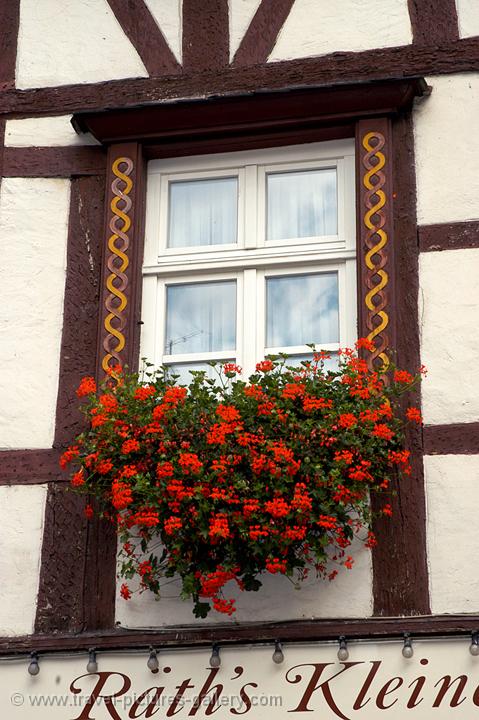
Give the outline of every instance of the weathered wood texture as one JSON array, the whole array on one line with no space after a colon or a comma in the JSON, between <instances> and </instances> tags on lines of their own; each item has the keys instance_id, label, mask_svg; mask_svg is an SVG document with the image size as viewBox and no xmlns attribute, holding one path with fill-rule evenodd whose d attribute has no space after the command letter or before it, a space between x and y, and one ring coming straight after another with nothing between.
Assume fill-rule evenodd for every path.
<instances>
[{"instance_id":1,"label":"weathered wood texture","mask_svg":"<svg viewBox=\"0 0 479 720\"><path fill-rule=\"evenodd\" d=\"M422 226L418 227L419 248L421 252L438 251L460 249L479 248L479 221L469 221L465 222L458 222L447 224L435 224Z\"/></svg>"},{"instance_id":2,"label":"weathered wood texture","mask_svg":"<svg viewBox=\"0 0 479 720\"><path fill-rule=\"evenodd\" d=\"M17 49L17 39L19 26L20 6L20 0L3 0L0 4L0 91L8 87L13 87L15 82L15 72Z\"/></svg>"},{"instance_id":3,"label":"weathered wood texture","mask_svg":"<svg viewBox=\"0 0 479 720\"><path fill-rule=\"evenodd\" d=\"M471 633L479 628L479 614L463 615L459 614L454 616L445 615L424 617L399 617L368 619L334 619L252 623L211 626L202 625L180 626L163 630L141 631L117 629L106 632L87 632L80 634L45 635L40 633L30 636L0 638L0 654L27 654L33 649L40 652L84 651L93 646L99 650L110 650L134 648L148 648L151 644L160 647L183 647L206 646L218 641L223 645L264 643L279 639L284 642L308 642L334 640L343 634L349 639L360 639L401 638L404 632L409 632L415 637L465 636L464 652L467 652L467 641Z\"/></svg>"},{"instance_id":4,"label":"weathered wood texture","mask_svg":"<svg viewBox=\"0 0 479 720\"><path fill-rule=\"evenodd\" d=\"M66 476L62 472L58 464L60 454L59 451L51 449L19 449L15 450L4 450L0 452L0 485L21 484L41 484L47 482L66 480Z\"/></svg>"},{"instance_id":5,"label":"weathered wood texture","mask_svg":"<svg viewBox=\"0 0 479 720\"><path fill-rule=\"evenodd\" d=\"M413 43L428 46L435 46L454 41L459 40L458 19L455 0L408 0L408 4L413 34Z\"/></svg>"},{"instance_id":6,"label":"weathered wood texture","mask_svg":"<svg viewBox=\"0 0 479 720\"><path fill-rule=\"evenodd\" d=\"M148 72L152 77L181 71L181 67L176 59L158 25L143 0L107 0L123 30L137 51Z\"/></svg>"},{"instance_id":7,"label":"weathered wood texture","mask_svg":"<svg viewBox=\"0 0 479 720\"><path fill-rule=\"evenodd\" d=\"M263 88L273 89L315 87L340 83L371 82L375 80L434 74L454 73L479 70L479 38L469 38L437 47L409 46L371 50L357 53L341 52L319 57L226 69L209 69L204 72L165 77L161 79L135 79L27 90L7 90L3 93L0 114L14 114L20 116L26 113L50 114L75 112L81 110L106 109L134 106L143 103L243 93L254 93Z\"/></svg>"},{"instance_id":8,"label":"weathered wood texture","mask_svg":"<svg viewBox=\"0 0 479 720\"><path fill-rule=\"evenodd\" d=\"M414 151L411 115L402 115L390 124L373 119L361 121L358 125L358 172L359 194L358 211L359 243L358 253L359 263L358 273L360 288L359 325L361 334L367 336L379 323L375 313L380 307L387 313L388 324L374 340L377 350L397 351L397 364L415 373L420 366L418 312L418 261ZM373 497L373 510L379 510L387 499L392 504L393 518L378 517L373 527L380 541L373 551L373 590L375 615L385 616L426 614L430 612L426 555L426 524L421 431L417 428L408 428L406 442L411 452L412 473L393 485L395 492L388 497ZM383 186L378 185L385 193L385 206L370 218L373 225L387 232L387 241L383 249L372 256L373 265L387 272L388 277L386 286L373 302L372 319L363 304L366 287L373 288L379 280L379 275L370 275L364 259L367 247L375 248L375 235L370 241L366 228L365 208L374 206L378 201L379 195L364 196L365 173L374 158L365 157L362 139L366 142L368 130L373 133L371 144L385 141L380 150L385 156ZM409 401L420 406L420 395L418 390Z\"/></svg>"},{"instance_id":9,"label":"weathered wood texture","mask_svg":"<svg viewBox=\"0 0 479 720\"><path fill-rule=\"evenodd\" d=\"M185 72L198 72L227 67L229 63L229 15L228 0L183 0L182 7L182 64Z\"/></svg>"},{"instance_id":10,"label":"weathered wood texture","mask_svg":"<svg viewBox=\"0 0 479 720\"><path fill-rule=\"evenodd\" d=\"M73 179L72 184L67 251L67 271L64 305L64 321L60 361L60 381L58 394L54 446L60 449L70 443L82 426L81 415L78 411L75 390L83 375L95 375L97 348L96 344L99 308L100 286L99 282L102 252L104 196L104 177L93 176ZM109 574L108 556L98 557L101 547L100 536L104 524L97 520L87 523L83 515L85 500L72 494L66 486L54 483L49 486L45 519L41 569L36 622L36 632L78 632L103 626L105 598L109 600L110 627L112 622L112 601L109 595L110 585L105 593L99 578L102 572L102 558L107 564Z\"/></svg>"},{"instance_id":11,"label":"weathered wood texture","mask_svg":"<svg viewBox=\"0 0 479 720\"><path fill-rule=\"evenodd\" d=\"M106 153L102 147L5 147L4 152L4 158L3 173L4 177L71 177L75 175L92 175L96 176L105 174Z\"/></svg>"},{"instance_id":12,"label":"weathered wood texture","mask_svg":"<svg viewBox=\"0 0 479 720\"><path fill-rule=\"evenodd\" d=\"M424 453L427 455L442 454L479 454L479 422L461 423L456 424L427 426L423 427Z\"/></svg>"},{"instance_id":13,"label":"weathered wood texture","mask_svg":"<svg viewBox=\"0 0 479 720\"><path fill-rule=\"evenodd\" d=\"M235 54L232 64L236 66L257 64L266 62L275 45L278 35L286 20L294 3L294 0L262 0Z\"/></svg>"}]
</instances>

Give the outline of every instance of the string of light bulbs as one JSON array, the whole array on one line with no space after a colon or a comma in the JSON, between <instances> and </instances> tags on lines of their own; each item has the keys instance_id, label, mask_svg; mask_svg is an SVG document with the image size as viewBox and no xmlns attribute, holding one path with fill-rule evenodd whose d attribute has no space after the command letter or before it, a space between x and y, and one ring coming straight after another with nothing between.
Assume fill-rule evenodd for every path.
<instances>
[{"instance_id":1,"label":"string of light bulbs","mask_svg":"<svg viewBox=\"0 0 479 720\"><path fill-rule=\"evenodd\" d=\"M160 665L158 657L158 650L151 645L148 650L147 667L154 675L160 671ZM28 656L28 673L32 676L37 676L40 672L40 653L34 649ZM342 662L346 662L349 657L348 641L345 635L340 635L337 640L337 658ZM98 672L98 648L89 648L86 668L87 672L92 674ZM410 633L404 632L403 637L402 654L405 659L411 659L414 655L413 640ZM285 659L282 642L278 638L274 642L274 649L271 660L276 664L282 664ZM221 668L220 644L214 643L211 648L211 654L209 662L211 668ZM469 653L474 657L479 657L479 631L473 631L470 636ZM58 657L78 657L79 652L63 653L47 653L43 654ZM19 661L19 655L7 657L0 657L0 662L11 661ZM134 652L139 655L145 651L140 649ZM370 639L360 639L364 642L370 642ZM110 648L107 652L113 652Z\"/></svg>"}]
</instances>

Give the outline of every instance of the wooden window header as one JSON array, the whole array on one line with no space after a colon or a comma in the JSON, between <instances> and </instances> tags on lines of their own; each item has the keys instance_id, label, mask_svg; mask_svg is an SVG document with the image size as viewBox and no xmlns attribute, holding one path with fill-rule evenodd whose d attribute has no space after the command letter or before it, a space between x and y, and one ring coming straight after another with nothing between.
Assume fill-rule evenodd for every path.
<instances>
[{"instance_id":1,"label":"wooden window header","mask_svg":"<svg viewBox=\"0 0 479 720\"><path fill-rule=\"evenodd\" d=\"M430 90L423 78L416 78L282 91L277 92L259 91L252 94L149 104L132 108L97 112L81 112L73 115L72 124L77 132L89 132L103 144L135 141L143 144L146 157L165 157L226 151L275 145L350 137L354 136L356 119L378 116L394 116L411 107L414 99L429 94Z\"/></svg>"}]
</instances>

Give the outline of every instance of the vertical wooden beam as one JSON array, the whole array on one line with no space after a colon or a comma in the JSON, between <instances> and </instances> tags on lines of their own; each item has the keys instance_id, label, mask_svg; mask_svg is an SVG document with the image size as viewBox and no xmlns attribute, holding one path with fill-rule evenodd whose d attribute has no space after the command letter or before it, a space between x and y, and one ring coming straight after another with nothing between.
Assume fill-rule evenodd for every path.
<instances>
[{"instance_id":1,"label":"vertical wooden beam","mask_svg":"<svg viewBox=\"0 0 479 720\"><path fill-rule=\"evenodd\" d=\"M415 373L419 367L418 280L418 251L415 206L414 145L410 118L401 118L393 121L383 118L358 121L356 134L357 168L359 334L370 338L375 346L374 351L365 354L368 365L373 368L383 364L392 351L397 351L397 364ZM395 483L394 492L390 499L394 516L390 519L377 519L374 529L380 540L373 553L374 614L386 616L426 614L430 611L426 554L426 536L422 436L418 428L408 431L406 441L412 456L412 474ZM373 510L384 503L372 497ZM418 392L412 401L419 405L420 399Z\"/></svg>"},{"instance_id":2,"label":"vertical wooden beam","mask_svg":"<svg viewBox=\"0 0 479 720\"><path fill-rule=\"evenodd\" d=\"M145 199L145 168L140 144L134 143L112 145L108 152L105 196L106 200L103 233L103 256L101 278L101 305L97 347L97 381L104 379L108 369L118 364L134 369L138 363L141 293L141 266L143 251L143 238ZM116 535L114 525L96 518L88 524L87 533L85 575L83 591L84 603L84 629L91 631L113 627L115 615L116 559Z\"/></svg>"},{"instance_id":3,"label":"vertical wooden beam","mask_svg":"<svg viewBox=\"0 0 479 720\"><path fill-rule=\"evenodd\" d=\"M0 4L0 90L15 87L15 75L18 35L20 16L20 0L3 0Z\"/></svg>"},{"instance_id":4,"label":"vertical wooden beam","mask_svg":"<svg viewBox=\"0 0 479 720\"><path fill-rule=\"evenodd\" d=\"M457 41L459 37L458 18L455 0L408 0L408 4L413 36L413 43L419 45L426 45L435 46Z\"/></svg>"},{"instance_id":5,"label":"vertical wooden beam","mask_svg":"<svg viewBox=\"0 0 479 720\"><path fill-rule=\"evenodd\" d=\"M60 381L57 403L54 448L63 449L82 428L82 419L77 407L75 389L83 375L94 375L96 366L96 343L100 292L101 242L103 226L104 177L91 176L72 179L67 250L67 269L64 302L64 321L60 357ZM45 516L40 579L35 628L38 633L61 632L78 632L85 629L85 604L84 589L87 542L87 524L83 514L85 500L71 493L64 483L51 483L49 487Z\"/></svg>"},{"instance_id":6,"label":"vertical wooden beam","mask_svg":"<svg viewBox=\"0 0 479 720\"><path fill-rule=\"evenodd\" d=\"M228 0L183 0L182 21L183 32L182 53L183 67L185 72L198 72L223 68L229 65L229 13Z\"/></svg>"}]
</instances>

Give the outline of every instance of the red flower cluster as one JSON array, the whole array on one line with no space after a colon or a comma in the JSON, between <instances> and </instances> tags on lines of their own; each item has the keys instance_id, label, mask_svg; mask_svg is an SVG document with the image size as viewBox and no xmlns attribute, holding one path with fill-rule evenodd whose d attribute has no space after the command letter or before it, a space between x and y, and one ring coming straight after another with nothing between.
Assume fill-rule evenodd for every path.
<instances>
[{"instance_id":1,"label":"red flower cluster","mask_svg":"<svg viewBox=\"0 0 479 720\"><path fill-rule=\"evenodd\" d=\"M354 557L345 554L355 536L369 549L378 541L370 530L371 512L370 496L388 489L391 479L411 472L409 451L404 448L404 422L421 423L420 410L410 406L402 417L398 397L413 388L419 376L391 367L386 380L383 372L369 371L367 361L349 349L342 349L337 370L326 370L327 353L311 353L311 360L299 367L288 367L285 360L266 359L258 363L249 383L234 378L242 370L232 362L219 367L220 386L212 384L206 377L196 376L189 387L176 386L164 370L149 375L147 384L117 368L97 394L94 378L83 378L78 390L89 427L59 459L63 469L73 462L71 484L76 490L96 497L99 511L116 523L122 546L124 576L138 575L140 592L147 589L161 596L163 582L175 574L183 580L182 596L194 599L196 615L203 616L212 608L229 616L235 612L235 601L224 597L225 586L232 580L244 592L260 588L262 573L285 574L301 581L313 567L319 576L332 580L338 572L331 565L352 568ZM356 347L366 355L374 347L370 340L360 339ZM132 594L125 582L119 592L127 600ZM389 502L379 512L386 517L393 512ZM94 516L90 505L84 510L87 517Z\"/></svg>"}]
</instances>

